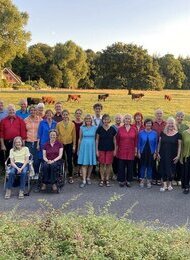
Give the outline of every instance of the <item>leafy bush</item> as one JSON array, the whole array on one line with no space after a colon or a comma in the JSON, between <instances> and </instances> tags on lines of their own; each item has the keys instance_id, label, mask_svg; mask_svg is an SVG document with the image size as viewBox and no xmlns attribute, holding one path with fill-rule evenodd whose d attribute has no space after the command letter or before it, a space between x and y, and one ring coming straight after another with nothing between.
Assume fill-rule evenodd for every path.
<instances>
[{"instance_id":1,"label":"leafy bush","mask_svg":"<svg viewBox=\"0 0 190 260\"><path fill-rule=\"evenodd\" d=\"M0 88L10 88L11 86L12 85L5 80L6 79L1 79L0 82Z\"/></svg>"},{"instance_id":2,"label":"leafy bush","mask_svg":"<svg viewBox=\"0 0 190 260\"><path fill-rule=\"evenodd\" d=\"M31 85L25 84L21 84L15 83L17 84L13 84L12 88L15 90L33 90L33 87Z\"/></svg>"},{"instance_id":3,"label":"leafy bush","mask_svg":"<svg viewBox=\"0 0 190 260\"><path fill-rule=\"evenodd\" d=\"M102 213L95 216L93 207L89 206L88 211L86 215L81 215L74 213L64 213L51 208L40 217L36 215L26 218L27 217L15 219L15 212L8 215L1 216L0 221L0 251L1 259L102 259L126 259L124 260L141 259L149 260L158 259L168 260L177 259L189 259L190 253L190 236L189 232L185 227L174 229L149 227L140 223L135 223L125 218L117 219L115 216L108 214L107 208L111 203L109 202L103 209ZM63 206L62 210L65 210L65 206Z\"/></svg>"}]
</instances>

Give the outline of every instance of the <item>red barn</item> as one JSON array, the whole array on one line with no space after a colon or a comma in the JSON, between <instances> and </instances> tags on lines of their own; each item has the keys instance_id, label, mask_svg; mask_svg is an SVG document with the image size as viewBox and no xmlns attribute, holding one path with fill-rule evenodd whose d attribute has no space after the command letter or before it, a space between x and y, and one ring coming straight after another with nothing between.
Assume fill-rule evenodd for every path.
<instances>
[{"instance_id":1,"label":"red barn","mask_svg":"<svg viewBox=\"0 0 190 260\"><path fill-rule=\"evenodd\" d=\"M2 79L4 79L9 83L14 84L18 83L21 84L22 82L19 76L18 76L9 68L4 68L2 72Z\"/></svg>"}]
</instances>

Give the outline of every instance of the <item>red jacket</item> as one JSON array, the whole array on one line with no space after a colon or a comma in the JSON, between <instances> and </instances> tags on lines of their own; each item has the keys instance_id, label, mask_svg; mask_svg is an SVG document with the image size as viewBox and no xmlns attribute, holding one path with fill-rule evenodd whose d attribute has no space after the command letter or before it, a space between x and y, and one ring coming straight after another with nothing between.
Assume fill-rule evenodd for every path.
<instances>
[{"instance_id":1,"label":"red jacket","mask_svg":"<svg viewBox=\"0 0 190 260\"><path fill-rule=\"evenodd\" d=\"M2 138L5 140L11 140L18 136L22 137L22 139L26 140L26 126L24 120L17 116L15 116L11 118L8 116L7 115L0 123L0 138Z\"/></svg>"},{"instance_id":2,"label":"red jacket","mask_svg":"<svg viewBox=\"0 0 190 260\"><path fill-rule=\"evenodd\" d=\"M118 130L118 132L116 138L117 144L118 150L117 148L117 153L116 157L120 159L127 160L134 160L135 154L135 149L137 146L137 133L136 129L132 126L128 132L127 131L125 127L126 126L121 126Z\"/></svg>"}]
</instances>

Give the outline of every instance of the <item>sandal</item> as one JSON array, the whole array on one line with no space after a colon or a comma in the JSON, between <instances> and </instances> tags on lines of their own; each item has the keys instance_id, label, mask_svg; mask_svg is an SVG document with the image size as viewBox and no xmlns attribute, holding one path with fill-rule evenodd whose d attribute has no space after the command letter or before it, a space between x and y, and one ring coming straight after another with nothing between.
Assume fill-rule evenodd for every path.
<instances>
[{"instance_id":1,"label":"sandal","mask_svg":"<svg viewBox=\"0 0 190 260\"><path fill-rule=\"evenodd\" d=\"M20 189L18 198L20 199L24 199L24 192L25 191L21 190Z\"/></svg>"},{"instance_id":2,"label":"sandal","mask_svg":"<svg viewBox=\"0 0 190 260\"><path fill-rule=\"evenodd\" d=\"M104 185L104 181L102 179L99 184L100 187L103 187Z\"/></svg>"},{"instance_id":3,"label":"sandal","mask_svg":"<svg viewBox=\"0 0 190 260\"><path fill-rule=\"evenodd\" d=\"M46 184L42 184L41 191L45 191L46 189Z\"/></svg>"},{"instance_id":4,"label":"sandal","mask_svg":"<svg viewBox=\"0 0 190 260\"><path fill-rule=\"evenodd\" d=\"M69 177L68 183L71 184L75 183L74 182L74 181L72 177Z\"/></svg>"},{"instance_id":5,"label":"sandal","mask_svg":"<svg viewBox=\"0 0 190 260\"><path fill-rule=\"evenodd\" d=\"M110 187L111 186L109 181L107 180L105 181L106 187Z\"/></svg>"},{"instance_id":6,"label":"sandal","mask_svg":"<svg viewBox=\"0 0 190 260\"><path fill-rule=\"evenodd\" d=\"M9 189L7 189L5 195L4 199L5 198L6 199L10 199L11 195L11 190Z\"/></svg>"},{"instance_id":7,"label":"sandal","mask_svg":"<svg viewBox=\"0 0 190 260\"><path fill-rule=\"evenodd\" d=\"M57 191L57 187L56 184L53 184L52 186L52 190L55 191Z\"/></svg>"}]
</instances>

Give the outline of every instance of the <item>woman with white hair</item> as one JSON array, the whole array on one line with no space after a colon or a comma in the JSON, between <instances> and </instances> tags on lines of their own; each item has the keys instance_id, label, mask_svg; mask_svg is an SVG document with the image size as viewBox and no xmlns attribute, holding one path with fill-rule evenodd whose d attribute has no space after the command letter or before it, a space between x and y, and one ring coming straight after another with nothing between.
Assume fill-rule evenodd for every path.
<instances>
[{"instance_id":1,"label":"woman with white hair","mask_svg":"<svg viewBox=\"0 0 190 260\"><path fill-rule=\"evenodd\" d=\"M131 125L132 123L132 116L128 114L124 116L123 121L124 125L119 128L118 131L116 138L117 144L117 149L116 156L118 159L118 174L117 179L121 188L125 186L129 187L131 186L130 182L132 181L133 175L133 165L135 156L137 153L137 132L135 128Z\"/></svg>"},{"instance_id":2,"label":"woman with white hair","mask_svg":"<svg viewBox=\"0 0 190 260\"><path fill-rule=\"evenodd\" d=\"M26 147L24 146L22 138L19 136L18 136L14 138L13 143L13 147L10 151L10 156L9 154L11 164L11 168L9 173L9 177L7 182L6 185L6 190L5 199L9 199L11 195L11 189L13 185L15 178L16 174L19 174L20 176L20 184L19 199L23 199L24 197L24 191L27 178L27 176L29 157L30 155L28 147Z\"/></svg>"},{"instance_id":3,"label":"woman with white hair","mask_svg":"<svg viewBox=\"0 0 190 260\"><path fill-rule=\"evenodd\" d=\"M45 107L44 103L38 103L37 107L36 105L37 113L37 114L40 118L45 119Z\"/></svg>"},{"instance_id":4,"label":"woman with white hair","mask_svg":"<svg viewBox=\"0 0 190 260\"><path fill-rule=\"evenodd\" d=\"M167 190L169 191L173 190L172 183L172 181L176 171L176 164L179 160L181 151L181 139L182 139L181 135L178 131L175 120L173 117L169 117L168 119L164 130L160 135L158 147L158 157L160 161L159 170L162 177L163 185L160 189L162 192Z\"/></svg>"}]
</instances>

